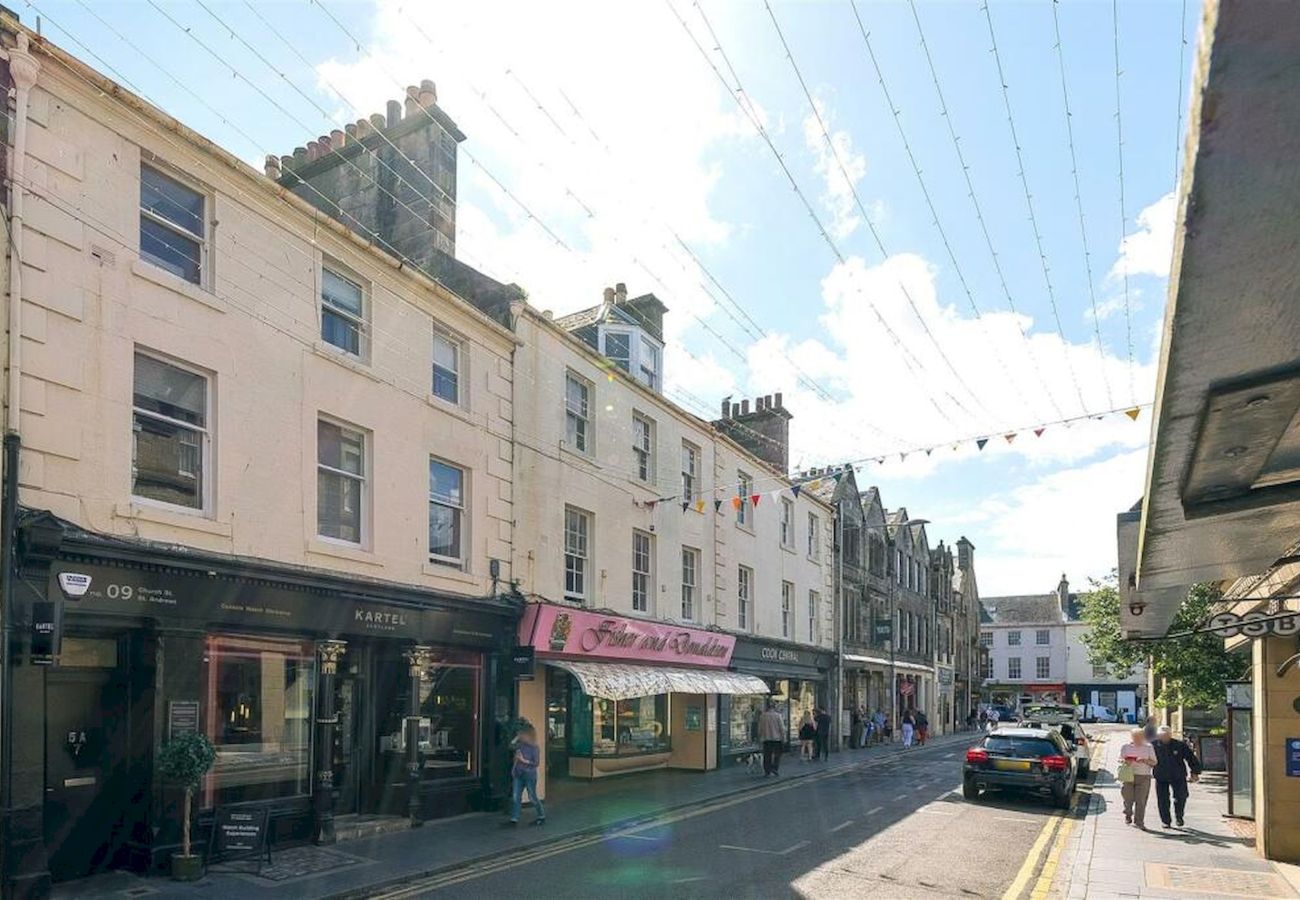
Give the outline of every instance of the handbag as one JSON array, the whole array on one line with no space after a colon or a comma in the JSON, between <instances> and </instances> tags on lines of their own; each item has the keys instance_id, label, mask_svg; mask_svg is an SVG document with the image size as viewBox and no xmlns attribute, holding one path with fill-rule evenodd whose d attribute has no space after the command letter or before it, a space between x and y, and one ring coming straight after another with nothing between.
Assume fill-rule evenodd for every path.
<instances>
[{"instance_id":1,"label":"handbag","mask_svg":"<svg viewBox=\"0 0 1300 900\"><path fill-rule=\"evenodd\" d=\"M1132 765L1126 761L1121 761L1118 766L1117 771L1117 778L1120 783L1133 783L1135 774Z\"/></svg>"}]
</instances>

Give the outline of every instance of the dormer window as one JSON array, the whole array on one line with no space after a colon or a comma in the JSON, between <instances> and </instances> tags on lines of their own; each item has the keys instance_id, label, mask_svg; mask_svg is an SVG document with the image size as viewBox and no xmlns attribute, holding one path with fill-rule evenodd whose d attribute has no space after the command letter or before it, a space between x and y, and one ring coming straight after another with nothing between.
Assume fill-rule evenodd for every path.
<instances>
[{"instance_id":1,"label":"dormer window","mask_svg":"<svg viewBox=\"0 0 1300 900\"><path fill-rule=\"evenodd\" d=\"M599 342L600 352L615 365L634 377L647 387L657 392L662 388L662 345L636 327L621 328L603 325L600 329Z\"/></svg>"}]
</instances>

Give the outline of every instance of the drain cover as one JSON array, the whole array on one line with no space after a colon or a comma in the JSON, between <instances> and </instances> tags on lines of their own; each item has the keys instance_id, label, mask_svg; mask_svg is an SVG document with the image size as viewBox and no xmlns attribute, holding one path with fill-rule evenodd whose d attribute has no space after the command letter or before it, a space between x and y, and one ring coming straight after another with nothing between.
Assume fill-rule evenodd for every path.
<instances>
[{"instance_id":1,"label":"drain cover","mask_svg":"<svg viewBox=\"0 0 1300 900\"><path fill-rule=\"evenodd\" d=\"M1166 864L1146 863L1146 879L1148 886L1193 892L1200 892L1242 897L1279 898L1295 898L1296 894L1281 876L1272 873Z\"/></svg>"}]
</instances>

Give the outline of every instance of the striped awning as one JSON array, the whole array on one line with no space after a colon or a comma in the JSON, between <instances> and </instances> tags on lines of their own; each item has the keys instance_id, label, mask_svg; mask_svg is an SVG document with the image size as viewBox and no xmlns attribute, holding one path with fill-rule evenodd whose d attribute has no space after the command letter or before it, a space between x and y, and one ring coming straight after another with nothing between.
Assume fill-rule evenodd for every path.
<instances>
[{"instance_id":1,"label":"striped awning","mask_svg":"<svg viewBox=\"0 0 1300 900\"><path fill-rule=\"evenodd\" d=\"M732 672L645 666L625 664L585 662L561 660L545 660L546 664L563 669L577 678L584 692L590 696L604 699L619 700L670 693L705 694L767 694L771 691L760 677Z\"/></svg>"}]
</instances>

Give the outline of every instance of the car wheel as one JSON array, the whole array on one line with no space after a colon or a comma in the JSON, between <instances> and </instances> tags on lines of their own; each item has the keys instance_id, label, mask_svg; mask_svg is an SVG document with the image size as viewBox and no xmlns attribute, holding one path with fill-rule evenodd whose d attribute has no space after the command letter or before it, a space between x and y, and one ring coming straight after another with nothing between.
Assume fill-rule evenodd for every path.
<instances>
[{"instance_id":1,"label":"car wheel","mask_svg":"<svg viewBox=\"0 0 1300 900\"><path fill-rule=\"evenodd\" d=\"M977 784L972 779L964 779L962 791L964 798L968 800L978 800L980 796L981 792Z\"/></svg>"}]
</instances>

